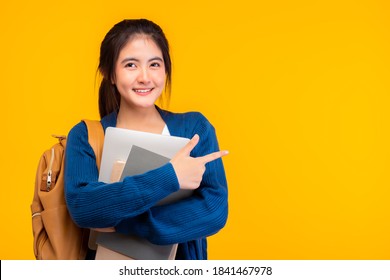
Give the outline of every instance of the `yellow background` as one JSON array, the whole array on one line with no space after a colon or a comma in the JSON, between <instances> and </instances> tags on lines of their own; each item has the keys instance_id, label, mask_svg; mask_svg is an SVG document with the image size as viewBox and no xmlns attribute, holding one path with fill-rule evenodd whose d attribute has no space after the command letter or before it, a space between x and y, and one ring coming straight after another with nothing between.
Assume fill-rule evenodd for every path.
<instances>
[{"instance_id":1,"label":"yellow background","mask_svg":"<svg viewBox=\"0 0 390 280\"><path fill-rule=\"evenodd\" d=\"M35 173L39 157L45 149L56 141L49 135L65 133L82 118L98 118L96 71L101 40L113 24L125 18L149 18L162 26L171 44L174 67L172 99L169 109L175 111L200 110L216 127L221 148L228 149L231 154L224 159L229 185L229 219L225 228L209 240L209 259L390 259L389 187L390 143L389 125L390 85L390 6L388 0L268 1L263 0L219 1L200 0L192 1L114 1L72 1L2 1L0 12L1 34L0 54L1 104L0 116L2 121L0 147L1 160L0 259L33 259L30 204L32 199Z\"/></svg>"}]
</instances>

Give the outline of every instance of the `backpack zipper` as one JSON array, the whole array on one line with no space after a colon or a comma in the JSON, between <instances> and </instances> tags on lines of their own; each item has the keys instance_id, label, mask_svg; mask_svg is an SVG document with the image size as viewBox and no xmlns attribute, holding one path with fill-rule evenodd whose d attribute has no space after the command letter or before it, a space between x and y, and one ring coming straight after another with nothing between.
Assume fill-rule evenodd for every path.
<instances>
[{"instance_id":1,"label":"backpack zipper","mask_svg":"<svg viewBox=\"0 0 390 280\"><path fill-rule=\"evenodd\" d=\"M47 185L47 191L50 191L52 180L52 167L54 160L55 155L54 150L54 148L52 148L51 151L51 157L49 165L49 168L47 176L47 182L46 187Z\"/></svg>"}]
</instances>

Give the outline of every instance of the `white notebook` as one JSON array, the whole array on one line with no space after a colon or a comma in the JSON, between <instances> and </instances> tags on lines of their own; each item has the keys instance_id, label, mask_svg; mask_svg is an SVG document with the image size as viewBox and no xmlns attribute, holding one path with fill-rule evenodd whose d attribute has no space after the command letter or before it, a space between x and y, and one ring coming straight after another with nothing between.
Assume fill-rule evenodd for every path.
<instances>
[{"instance_id":1,"label":"white notebook","mask_svg":"<svg viewBox=\"0 0 390 280\"><path fill-rule=\"evenodd\" d=\"M126 162L133 144L134 145L171 159L178 151L188 143L190 139L186 138L173 136L150 133L112 127L108 127L106 130L99 176L99 181L107 183L110 183L110 179L113 167L115 162L120 161Z\"/></svg>"}]
</instances>

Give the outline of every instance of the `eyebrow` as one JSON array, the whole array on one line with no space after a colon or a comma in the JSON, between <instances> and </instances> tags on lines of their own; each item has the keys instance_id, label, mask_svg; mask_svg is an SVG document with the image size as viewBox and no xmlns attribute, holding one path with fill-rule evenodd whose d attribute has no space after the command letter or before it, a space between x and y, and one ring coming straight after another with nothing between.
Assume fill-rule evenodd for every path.
<instances>
[{"instance_id":1,"label":"eyebrow","mask_svg":"<svg viewBox=\"0 0 390 280\"><path fill-rule=\"evenodd\" d=\"M126 63L130 61L134 61L139 62L140 60L136 58L132 57L126 57L128 58L124 58L121 62L121 64ZM157 60L163 62L163 59L161 57L155 56L157 57L153 57L148 60L148 62L154 61Z\"/></svg>"}]
</instances>

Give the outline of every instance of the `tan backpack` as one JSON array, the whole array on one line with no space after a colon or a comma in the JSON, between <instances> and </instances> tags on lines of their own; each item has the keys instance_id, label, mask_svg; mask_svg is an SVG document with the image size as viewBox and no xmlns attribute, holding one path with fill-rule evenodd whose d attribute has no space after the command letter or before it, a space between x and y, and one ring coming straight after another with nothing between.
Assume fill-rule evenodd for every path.
<instances>
[{"instance_id":1,"label":"tan backpack","mask_svg":"<svg viewBox=\"0 0 390 280\"><path fill-rule=\"evenodd\" d=\"M70 260L85 259L88 247L89 229L83 229L78 227L71 218L66 205L64 191L64 157L66 142L66 136L53 136L58 138L59 142L43 153L39 162L36 177L35 187L33 200L31 205L33 237L34 241L33 247L36 259L43 260L59 259L60 260ZM100 166L101 157L104 138L104 132L100 121L84 120L88 129L88 140L95 153L98 169Z\"/></svg>"}]
</instances>

